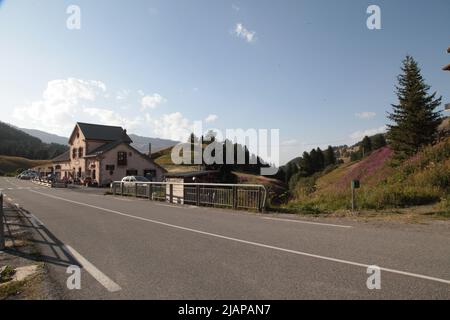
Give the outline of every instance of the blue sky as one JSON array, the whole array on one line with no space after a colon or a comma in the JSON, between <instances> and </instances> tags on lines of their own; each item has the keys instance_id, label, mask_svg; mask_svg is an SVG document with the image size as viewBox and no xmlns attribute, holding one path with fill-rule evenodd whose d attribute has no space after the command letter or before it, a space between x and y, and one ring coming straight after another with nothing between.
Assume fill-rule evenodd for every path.
<instances>
[{"instance_id":1,"label":"blue sky","mask_svg":"<svg viewBox=\"0 0 450 320\"><path fill-rule=\"evenodd\" d=\"M334 1L200 0L128 1L96 0L72 1L50 0L2 0L0 7L0 102L1 120L23 127L35 128L67 136L76 120L123 125L131 132L147 136L176 138L196 120L210 120L204 125L220 129L233 128L280 129L282 163L313 147L354 143L362 134L382 131L390 105L395 102L394 87L402 59L409 53L420 63L426 81L449 103L450 97L450 74L440 70L450 59L445 49L450 45L450 2L446 0L416 1L370 1L352 0ZM381 8L382 30L370 30L366 27L367 7L373 3ZM81 10L81 30L69 30L66 26L68 5L78 5Z\"/></svg>"}]
</instances>

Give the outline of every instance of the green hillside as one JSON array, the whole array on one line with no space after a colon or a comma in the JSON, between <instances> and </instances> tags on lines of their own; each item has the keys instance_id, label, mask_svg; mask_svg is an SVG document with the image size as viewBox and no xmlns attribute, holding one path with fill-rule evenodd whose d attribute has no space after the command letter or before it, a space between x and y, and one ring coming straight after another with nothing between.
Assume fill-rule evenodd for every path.
<instances>
[{"instance_id":1,"label":"green hillside","mask_svg":"<svg viewBox=\"0 0 450 320\"><path fill-rule=\"evenodd\" d=\"M0 155L3 155L17 157L22 157L30 159L51 159L61 154L66 151L68 147L64 145L43 143L41 140L30 135L3 122L0 122Z\"/></svg>"},{"instance_id":2,"label":"green hillside","mask_svg":"<svg viewBox=\"0 0 450 320\"><path fill-rule=\"evenodd\" d=\"M339 165L336 169L329 172L319 173L311 177L300 179L295 186L292 199L287 206L288 208L302 210L306 209L318 212L327 212L350 209L351 203L351 192L350 185L352 180L357 179L361 181L361 189L357 189L356 198L358 209L374 209L397 208L420 205L436 205L444 210L450 211L450 137L447 137L437 144L426 148L400 164L394 165L392 161L393 152L388 146L375 151L361 160Z\"/></svg>"}]
</instances>

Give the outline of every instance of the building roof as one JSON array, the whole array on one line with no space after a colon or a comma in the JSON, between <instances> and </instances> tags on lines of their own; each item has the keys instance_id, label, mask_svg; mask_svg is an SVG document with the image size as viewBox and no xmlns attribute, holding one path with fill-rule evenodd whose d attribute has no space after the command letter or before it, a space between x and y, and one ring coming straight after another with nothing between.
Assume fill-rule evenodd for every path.
<instances>
[{"instance_id":1,"label":"building roof","mask_svg":"<svg viewBox=\"0 0 450 320\"><path fill-rule=\"evenodd\" d=\"M110 126L94 124L84 123L78 122L77 124L85 137L88 140L114 141L119 140L130 143L132 142L131 138L127 135L126 131L122 127L114 126Z\"/></svg>"},{"instance_id":2,"label":"building roof","mask_svg":"<svg viewBox=\"0 0 450 320\"><path fill-rule=\"evenodd\" d=\"M70 161L70 152L69 150L56 157L52 159L52 162L65 162Z\"/></svg>"},{"instance_id":3,"label":"building roof","mask_svg":"<svg viewBox=\"0 0 450 320\"><path fill-rule=\"evenodd\" d=\"M86 155L86 157L90 157L98 155L104 152L108 151L121 144L124 143L128 144L128 142L126 141L121 140L117 140L107 143L106 143L93 150Z\"/></svg>"}]
</instances>

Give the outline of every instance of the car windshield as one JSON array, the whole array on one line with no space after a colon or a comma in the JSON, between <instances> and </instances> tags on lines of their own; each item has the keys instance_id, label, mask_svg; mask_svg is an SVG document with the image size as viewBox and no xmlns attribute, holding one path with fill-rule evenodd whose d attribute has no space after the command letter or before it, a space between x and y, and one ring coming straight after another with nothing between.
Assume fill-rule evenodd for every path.
<instances>
[{"instance_id":1,"label":"car windshield","mask_svg":"<svg viewBox=\"0 0 450 320\"><path fill-rule=\"evenodd\" d=\"M135 179L137 181L143 182L147 182L150 181L146 178L141 176L136 176Z\"/></svg>"}]
</instances>

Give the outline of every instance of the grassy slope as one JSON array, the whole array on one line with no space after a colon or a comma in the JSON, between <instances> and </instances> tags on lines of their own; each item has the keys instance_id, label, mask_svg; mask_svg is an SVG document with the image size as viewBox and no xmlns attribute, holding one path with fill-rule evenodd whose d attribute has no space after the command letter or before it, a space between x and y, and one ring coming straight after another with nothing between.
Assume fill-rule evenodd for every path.
<instances>
[{"instance_id":1,"label":"grassy slope","mask_svg":"<svg viewBox=\"0 0 450 320\"><path fill-rule=\"evenodd\" d=\"M313 193L300 182L296 188L294 198L288 206L292 208L307 208L320 211L332 211L350 208L350 181L358 178L361 182L361 189L357 190L357 201L359 208L370 209L379 209L439 203L446 210L450 210L450 137L438 144L427 148L415 156L396 167L390 165L392 151L387 147L376 151L366 158L360 161L344 164L332 171L317 178Z\"/></svg>"},{"instance_id":2,"label":"grassy slope","mask_svg":"<svg viewBox=\"0 0 450 320\"><path fill-rule=\"evenodd\" d=\"M47 160L31 160L24 158L20 157L16 157L6 156L0 155L0 173L13 173L18 169L28 169L37 166L45 164L50 162Z\"/></svg>"}]
</instances>

